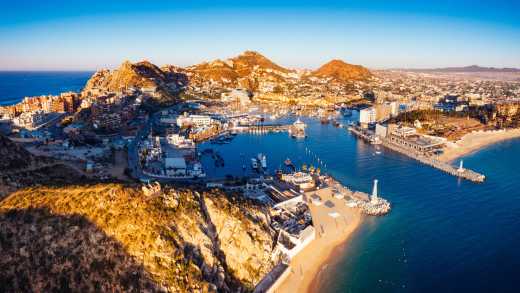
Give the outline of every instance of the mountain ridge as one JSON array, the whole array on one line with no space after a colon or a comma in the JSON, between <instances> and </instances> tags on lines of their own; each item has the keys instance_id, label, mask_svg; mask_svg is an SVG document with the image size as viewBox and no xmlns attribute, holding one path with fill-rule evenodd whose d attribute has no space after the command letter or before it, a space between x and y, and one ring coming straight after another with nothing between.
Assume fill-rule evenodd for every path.
<instances>
[{"instance_id":1,"label":"mountain ridge","mask_svg":"<svg viewBox=\"0 0 520 293\"><path fill-rule=\"evenodd\" d=\"M477 65L468 65L470 66L454 67L433 68L415 69L411 68L407 69L399 69L404 71L419 72L451 72L455 73L456 72L463 73L467 72L468 73L484 72L511 73L520 73L520 68L511 68L505 67L501 68L497 67L485 67Z\"/></svg>"}]
</instances>

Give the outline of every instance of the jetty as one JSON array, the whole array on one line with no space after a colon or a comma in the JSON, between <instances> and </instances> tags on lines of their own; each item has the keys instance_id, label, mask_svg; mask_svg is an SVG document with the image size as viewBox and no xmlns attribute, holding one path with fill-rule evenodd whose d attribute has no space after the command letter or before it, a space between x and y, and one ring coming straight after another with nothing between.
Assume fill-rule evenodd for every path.
<instances>
[{"instance_id":1,"label":"jetty","mask_svg":"<svg viewBox=\"0 0 520 293\"><path fill-rule=\"evenodd\" d=\"M485 175L476 172L469 169L463 168L462 163L458 168L448 163L442 162L438 160L434 157L423 155L419 153L410 150L410 149L392 142L387 139L382 140L382 145L387 148L405 155L422 163L438 169L447 173L454 176L474 182L479 183L484 182L485 178Z\"/></svg>"},{"instance_id":2,"label":"jetty","mask_svg":"<svg viewBox=\"0 0 520 293\"><path fill-rule=\"evenodd\" d=\"M404 138L399 137L392 134L385 134L385 137L381 137L372 131L351 125L348 130L358 137L369 143L374 144L381 145L389 149L397 152L430 166L454 176L474 182L479 183L483 182L485 179L485 175L479 173L469 169L463 168L462 163L458 168L448 163L443 162L437 159L435 155L432 154L432 150L440 144L439 142L432 143L428 145L420 145L408 141Z\"/></svg>"}]
</instances>

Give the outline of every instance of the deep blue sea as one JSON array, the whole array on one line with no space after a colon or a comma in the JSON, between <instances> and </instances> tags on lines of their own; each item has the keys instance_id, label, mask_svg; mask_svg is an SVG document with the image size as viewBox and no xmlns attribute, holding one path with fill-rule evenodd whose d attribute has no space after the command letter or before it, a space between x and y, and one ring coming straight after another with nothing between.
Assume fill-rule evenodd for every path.
<instances>
[{"instance_id":1,"label":"deep blue sea","mask_svg":"<svg viewBox=\"0 0 520 293\"><path fill-rule=\"evenodd\" d=\"M373 179L379 179L380 194L391 201L393 207L391 213L383 217L368 217L341 250L342 254L322 272L322 292L519 292L520 252L520 140L512 140L496 144L466 157L464 165L485 174L488 178L483 184L477 184L460 180L393 152L382 149L381 154L376 154L374 147L356 139L345 130L308 119L308 138L304 140L293 140L285 133L265 135L239 135L228 145L203 144L202 148L210 147L216 149L225 158L224 168L216 168L208 156L203 160L209 175L223 174L240 175L250 172L250 158L261 152L267 154L269 168L273 170L283 165L283 160L290 158L298 166L304 163L318 165L317 157L323 161L321 168L355 190L370 191ZM86 81L91 73L6 73L0 73L0 99L60 92L64 90L78 90Z\"/></svg>"},{"instance_id":2,"label":"deep blue sea","mask_svg":"<svg viewBox=\"0 0 520 293\"><path fill-rule=\"evenodd\" d=\"M0 105L8 105L17 103L27 96L35 96L52 94L53 95L68 91L80 91L92 74L92 72L55 72L57 71L49 72L42 71L34 72L20 71L12 72L0 71Z\"/></svg>"}]
</instances>

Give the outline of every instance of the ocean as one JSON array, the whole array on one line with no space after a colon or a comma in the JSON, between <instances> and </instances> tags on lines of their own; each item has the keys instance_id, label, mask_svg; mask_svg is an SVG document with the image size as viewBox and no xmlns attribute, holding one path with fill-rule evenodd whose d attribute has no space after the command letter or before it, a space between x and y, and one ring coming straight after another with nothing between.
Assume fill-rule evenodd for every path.
<instances>
[{"instance_id":1,"label":"ocean","mask_svg":"<svg viewBox=\"0 0 520 293\"><path fill-rule=\"evenodd\" d=\"M68 71L64 72L28 71L0 71L0 105L9 105L19 103L25 96L54 95L68 91L79 91L83 88L87 81L93 73L84 71L78 72L74 72Z\"/></svg>"},{"instance_id":2,"label":"ocean","mask_svg":"<svg viewBox=\"0 0 520 293\"><path fill-rule=\"evenodd\" d=\"M308 139L296 140L283 133L264 135L239 135L230 144L222 145L203 144L200 149L213 148L224 157L225 166L216 168L208 156L202 160L209 176L242 175L250 173L250 158L260 153L266 154L270 171L282 167L284 159L289 158L299 167L303 163L318 165L323 171L331 174L351 189L370 192L373 179L378 179L380 195L392 202L392 211L384 217L367 217L345 245L340 248L341 253L322 273L322 292L518 292L518 286L516 282L520 265L520 155L520 140L516 139L495 144L464 158L464 166L486 174L487 179L482 185L461 180L421 164L402 155L382 149L380 154L376 153L375 148L355 138L344 129L322 124L315 120L305 119L308 124ZM0 73L0 99L11 103L24 96L57 93L63 90L80 90L91 73Z\"/></svg>"}]
</instances>

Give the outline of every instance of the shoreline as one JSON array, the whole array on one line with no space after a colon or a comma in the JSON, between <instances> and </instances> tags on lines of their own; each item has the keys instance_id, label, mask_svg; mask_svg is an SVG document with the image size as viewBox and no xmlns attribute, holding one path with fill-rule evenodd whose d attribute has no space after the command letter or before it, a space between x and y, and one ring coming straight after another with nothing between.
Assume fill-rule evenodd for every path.
<instances>
[{"instance_id":1,"label":"shoreline","mask_svg":"<svg viewBox=\"0 0 520 293\"><path fill-rule=\"evenodd\" d=\"M518 138L520 138L520 128L515 128L515 129L487 131L480 131L467 134L457 141L453 143L448 143L442 155L438 156L438 160L444 162L452 162L459 158L478 151L490 145L507 140Z\"/></svg>"},{"instance_id":2,"label":"shoreline","mask_svg":"<svg viewBox=\"0 0 520 293\"><path fill-rule=\"evenodd\" d=\"M338 249L344 245L350 238L353 233L361 224L363 216L358 209L350 208L345 205L344 201L332 197L328 199L334 203L336 210L344 216L335 220L328 215L329 210L322 207L317 207L310 203L311 212L313 215L313 221L316 217L315 225L316 229L316 238L297 255L290 261L289 268L290 272L286 279L276 288L273 288L272 292L318 292L320 281L320 272L330 264L332 259L338 254Z\"/></svg>"},{"instance_id":3,"label":"shoreline","mask_svg":"<svg viewBox=\"0 0 520 293\"><path fill-rule=\"evenodd\" d=\"M362 222L363 216L360 216L359 221L356 225L344 239L332 247L328 255L320 265L317 274L314 275L311 281L304 292L308 292L311 293L316 292L320 292L320 288L322 287L324 279L323 273L328 273L331 266L335 265L339 262L341 257L345 254L348 247L347 242L351 241L352 234L358 229Z\"/></svg>"}]
</instances>

